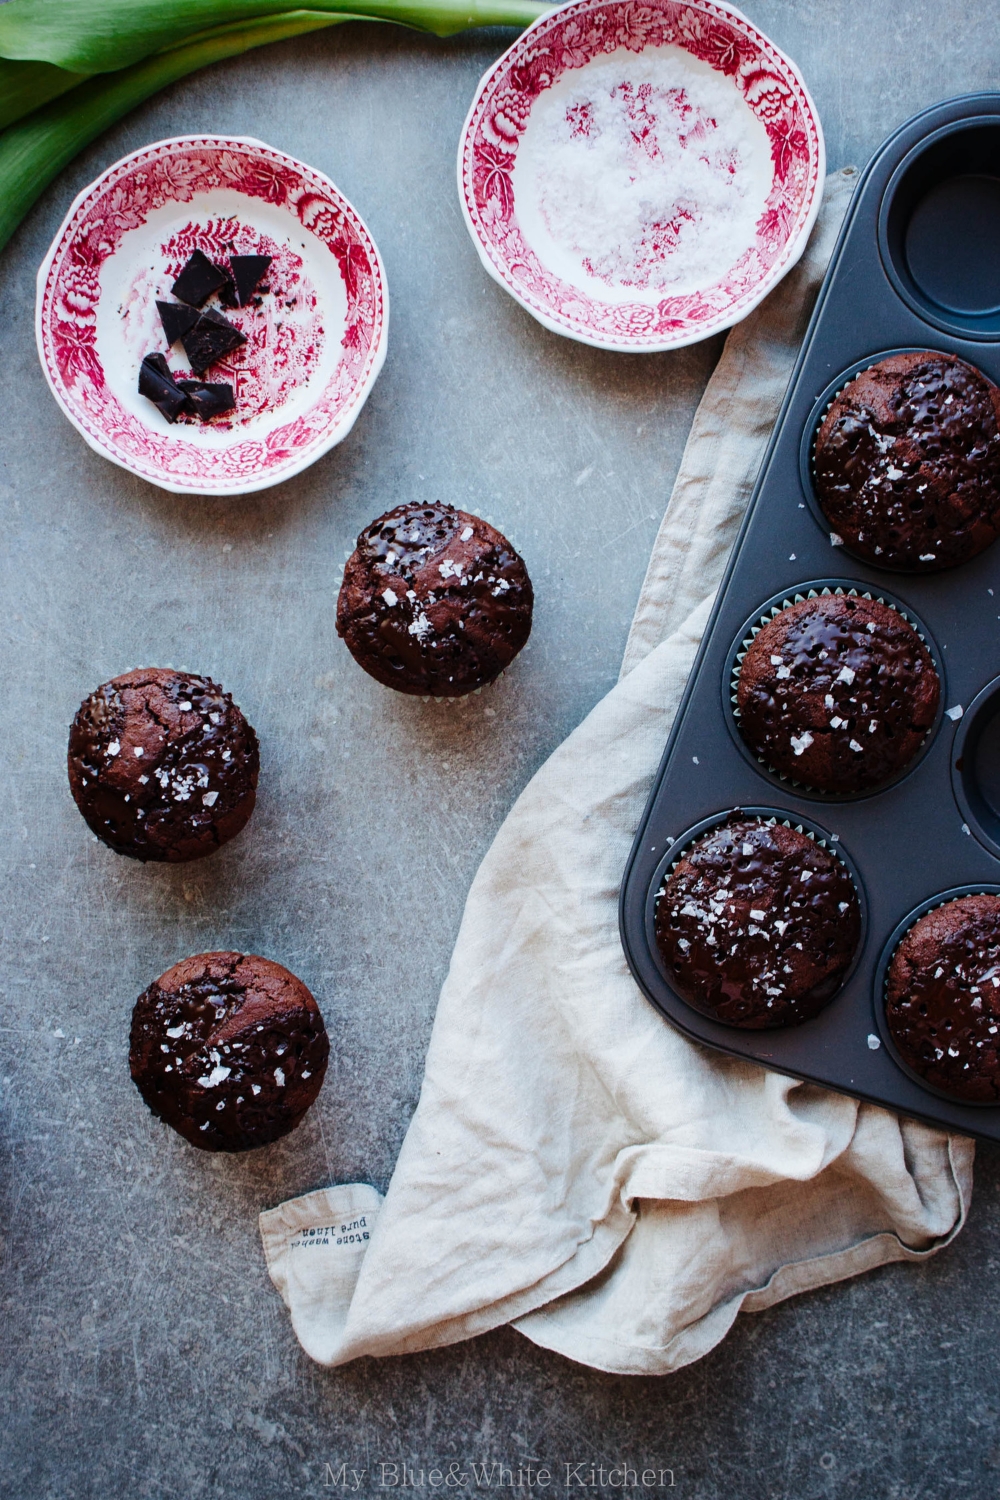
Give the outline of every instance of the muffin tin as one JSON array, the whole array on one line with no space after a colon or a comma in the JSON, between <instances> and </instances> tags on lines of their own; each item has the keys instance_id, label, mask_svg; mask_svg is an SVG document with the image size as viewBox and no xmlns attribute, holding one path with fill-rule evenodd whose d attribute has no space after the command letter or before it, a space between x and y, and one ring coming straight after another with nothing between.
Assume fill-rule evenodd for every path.
<instances>
[{"instance_id":1,"label":"muffin tin","mask_svg":"<svg viewBox=\"0 0 1000 1500\"><path fill-rule=\"evenodd\" d=\"M882 998L887 961L906 928L931 906L960 893L1000 890L1000 542L960 567L922 576L876 568L837 545L812 493L809 459L816 426L832 395L859 370L901 349L934 349L959 355L1000 385L1000 174L1000 92L948 100L913 117L882 146L860 180L816 306L736 545L633 846L621 889L620 924L625 955L640 988L669 1021L694 1039L728 1053L952 1129L1000 1142L1000 1105L969 1104L944 1097L899 1063L885 1031ZM839 852L854 874L867 923L858 958L837 995L816 1019L786 1030L746 1031L720 1023L687 1004L672 990L653 938L652 911L665 874L686 844L722 815L738 808L800 826ZM925 639L941 675L942 701L936 723L908 770L888 786L854 797L819 795L769 771L744 746L732 717L732 666L750 624L785 601L830 587L870 594L901 610Z\"/></svg>"}]
</instances>

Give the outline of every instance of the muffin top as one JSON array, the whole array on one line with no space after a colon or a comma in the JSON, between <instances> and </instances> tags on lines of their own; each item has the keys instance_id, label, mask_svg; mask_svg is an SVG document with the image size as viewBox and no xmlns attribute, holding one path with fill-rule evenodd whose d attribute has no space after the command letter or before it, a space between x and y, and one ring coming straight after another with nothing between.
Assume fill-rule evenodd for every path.
<instances>
[{"instance_id":1,"label":"muffin top","mask_svg":"<svg viewBox=\"0 0 1000 1500\"><path fill-rule=\"evenodd\" d=\"M178 670L149 668L129 672L100 686L81 704L70 730L68 761L70 787L78 807L95 835L117 852L148 861L187 861L208 855L242 829L253 811L259 768L259 750L256 735L228 693L210 679Z\"/></svg>"},{"instance_id":2,"label":"muffin top","mask_svg":"<svg viewBox=\"0 0 1000 1500\"><path fill-rule=\"evenodd\" d=\"M817 498L832 528L853 551L879 565L914 572L932 572L967 560L991 544L1000 532L1000 391L978 369L950 354L927 351L892 355L861 373L838 393L822 421L816 441L813 470Z\"/></svg>"},{"instance_id":3,"label":"muffin top","mask_svg":"<svg viewBox=\"0 0 1000 1500\"><path fill-rule=\"evenodd\" d=\"M306 986L285 968L263 957L218 951L191 957L173 966L140 995L133 1010L129 1057L131 1076L151 1111L197 1147L215 1151L241 1151L270 1143L291 1131L314 1101L324 1079L330 1045L319 1008Z\"/></svg>"},{"instance_id":4,"label":"muffin top","mask_svg":"<svg viewBox=\"0 0 1000 1500\"><path fill-rule=\"evenodd\" d=\"M656 942L680 995L699 1009L728 1024L749 1029L767 1029L796 1025L816 1015L834 995L854 957L861 931L861 909L852 878L843 863L806 834L773 820L741 819L737 813L731 821L713 828L685 850L666 881L655 910Z\"/></svg>"},{"instance_id":5,"label":"muffin top","mask_svg":"<svg viewBox=\"0 0 1000 1500\"><path fill-rule=\"evenodd\" d=\"M771 769L815 790L848 795L876 787L901 772L915 756L935 719L940 697L940 681L929 652L914 629L896 610L879 601L848 595L831 594L797 601L763 626L746 651L737 679L737 724L747 745Z\"/></svg>"},{"instance_id":6,"label":"muffin top","mask_svg":"<svg viewBox=\"0 0 1000 1500\"><path fill-rule=\"evenodd\" d=\"M532 624L533 590L523 561L503 535L482 519L447 505L409 503L384 514L363 531L346 566L337 608L337 630L360 665L380 682L407 694L460 697L494 680L527 642Z\"/></svg>"},{"instance_id":7,"label":"muffin top","mask_svg":"<svg viewBox=\"0 0 1000 1500\"><path fill-rule=\"evenodd\" d=\"M1000 1103L1000 897L986 893L957 898L925 914L908 930L895 951L887 975L885 1011L890 1034L903 1061L935 1087L960 1099L986 1103Z\"/></svg>"}]
</instances>

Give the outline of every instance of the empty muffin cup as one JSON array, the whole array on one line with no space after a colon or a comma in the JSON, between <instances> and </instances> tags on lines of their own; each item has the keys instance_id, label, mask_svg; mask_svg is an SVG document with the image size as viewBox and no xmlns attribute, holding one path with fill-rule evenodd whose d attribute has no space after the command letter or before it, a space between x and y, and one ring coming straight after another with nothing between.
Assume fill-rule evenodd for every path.
<instances>
[{"instance_id":1,"label":"empty muffin cup","mask_svg":"<svg viewBox=\"0 0 1000 1500\"><path fill-rule=\"evenodd\" d=\"M1000 263L995 251L1000 234L1000 181L996 165L1000 157L1000 123L995 116L981 115L949 122L920 140L899 163L885 190L878 217L878 242L883 265L896 291L920 318L947 332L968 339L994 341L1000 338Z\"/></svg>"}]
</instances>

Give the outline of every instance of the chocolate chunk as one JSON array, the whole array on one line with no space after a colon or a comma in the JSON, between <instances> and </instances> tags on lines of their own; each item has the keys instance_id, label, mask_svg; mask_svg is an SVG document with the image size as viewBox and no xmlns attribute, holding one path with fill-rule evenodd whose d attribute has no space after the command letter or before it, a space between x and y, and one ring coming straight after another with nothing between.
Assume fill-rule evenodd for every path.
<instances>
[{"instance_id":1,"label":"chocolate chunk","mask_svg":"<svg viewBox=\"0 0 1000 1500\"><path fill-rule=\"evenodd\" d=\"M144 357L140 373L140 380L142 376L142 369L147 368L163 380L175 385L176 383L167 363L166 358L162 353L157 351Z\"/></svg>"},{"instance_id":2,"label":"chocolate chunk","mask_svg":"<svg viewBox=\"0 0 1000 1500\"><path fill-rule=\"evenodd\" d=\"M173 344L192 328L197 321L199 314L196 310L184 304L172 303L157 300L157 306L165 336L169 345Z\"/></svg>"},{"instance_id":3,"label":"chocolate chunk","mask_svg":"<svg viewBox=\"0 0 1000 1500\"><path fill-rule=\"evenodd\" d=\"M220 313L210 310L201 314L195 326L181 339L184 349L193 370L199 374L226 355L247 342L246 337Z\"/></svg>"},{"instance_id":4,"label":"chocolate chunk","mask_svg":"<svg viewBox=\"0 0 1000 1500\"><path fill-rule=\"evenodd\" d=\"M200 308L210 295L221 287L227 279L227 273L215 265L199 250L194 250L171 289L174 295L180 300L194 307Z\"/></svg>"},{"instance_id":5,"label":"chocolate chunk","mask_svg":"<svg viewBox=\"0 0 1000 1500\"><path fill-rule=\"evenodd\" d=\"M245 306L250 302L259 283L268 270L273 258L269 256L259 255L249 255L237 256L230 256L230 265L240 305Z\"/></svg>"},{"instance_id":6,"label":"chocolate chunk","mask_svg":"<svg viewBox=\"0 0 1000 1500\"><path fill-rule=\"evenodd\" d=\"M140 367L138 392L155 404L169 422L173 423L187 404L187 396L175 383L164 356L160 353L152 353L144 358Z\"/></svg>"},{"instance_id":7,"label":"chocolate chunk","mask_svg":"<svg viewBox=\"0 0 1000 1500\"><path fill-rule=\"evenodd\" d=\"M178 383L180 389L186 393L191 409L204 421L232 410L235 406L233 387L227 383L210 384L196 381L183 380Z\"/></svg>"}]
</instances>

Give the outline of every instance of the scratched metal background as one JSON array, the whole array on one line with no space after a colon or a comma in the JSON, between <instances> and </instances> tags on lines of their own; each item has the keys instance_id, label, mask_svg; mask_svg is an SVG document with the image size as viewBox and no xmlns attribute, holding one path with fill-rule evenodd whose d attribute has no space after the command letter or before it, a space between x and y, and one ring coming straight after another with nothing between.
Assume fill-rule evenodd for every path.
<instances>
[{"instance_id":1,"label":"scratched metal background","mask_svg":"<svg viewBox=\"0 0 1000 1500\"><path fill-rule=\"evenodd\" d=\"M499 34L438 42L371 24L282 45L200 74L142 108L83 155L48 192L0 261L2 794L0 817L4 962L0 972L1 1494L42 1499L329 1496L324 1465L532 1458L563 1462L670 1465L682 1500L995 1497L1000 1486L1000 1309L996 1257L1000 1153L981 1148L972 1221L953 1249L924 1267L894 1267L742 1320L719 1349L675 1378L629 1380L593 1374L504 1331L431 1355L323 1371L304 1357L265 1273L255 1222L258 1209L336 1179L386 1183L417 1096L433 1012L472 873L510 803L536 767L613 683L653 535L718 341L662 358L604 355L545 333L483 274L460 219L454 180L455 142L478 76L508 40ZM38 368L33 339L34 271L73 194L121 153L160 136L201 129L254 134L326 170L363 212L385 257L392 299L389 358L351 437L298 480L249 500L174 499L95 458L55 409ZM265 952L298 972L323 1002L335 1057L318 1107L289 1141L241 1160L203 1157L151 1121L126 1075L130 1004L149 979L188 952L230 946ZM360 526L391 504L440 496L493 518L524 551L539 597L531 645L495 691L452 710L393 697L356 670L334 634L334 603L342 560ZM63 768L67 724L86 690L130 666L166 662L209 672L229 687L261 733L261 801L248 833L210 861L185 869L139 868L93 843L70 801ZM901 119L940 97L998 83L1000 10L979 0L746 0L745 9L801 64L822 113L832 167L862 162Z\"/></svg>"}]
</instances>

